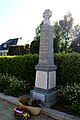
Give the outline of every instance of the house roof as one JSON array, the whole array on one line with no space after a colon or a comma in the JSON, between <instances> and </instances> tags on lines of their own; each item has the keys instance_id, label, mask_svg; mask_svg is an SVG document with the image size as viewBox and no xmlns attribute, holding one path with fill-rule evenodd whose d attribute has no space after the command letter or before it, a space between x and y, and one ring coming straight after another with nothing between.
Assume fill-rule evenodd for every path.
<instances>
[{"instance_id":1,"label":"house roof","mask_svg":"<svg viewBox=\"0 0 80 120\"><path fill-rule=\"evenodd\" d=\"M0 45L0 50L8 50L9 46L14 45L16 45L18 41L19 38L15 38L13 39L9 39L9 40L5 42Z\"/></svg>"}]
</instances>

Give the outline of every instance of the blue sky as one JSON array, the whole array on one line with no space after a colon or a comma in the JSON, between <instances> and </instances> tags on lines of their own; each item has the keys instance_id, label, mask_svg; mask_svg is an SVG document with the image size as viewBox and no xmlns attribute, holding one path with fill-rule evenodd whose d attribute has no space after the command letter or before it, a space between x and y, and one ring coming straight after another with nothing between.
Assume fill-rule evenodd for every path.
<instances>
[{"instance_id":1,"label":"blue sky","mask_svg":"<svg viewBox=\"0 0 80 120\"><path fill-rule=\"evenodd\" d=\"M28 42L30 43L33 39L35 35L35 31L36 27L40 24L43 19L42 15L45 9L50 9L52 12L51 22L58 20L63 19L63 17L66 13L67 12L71 12L73 17L74 19L75 17L74 23L76 24L80 23L80 14L79 16L80 8L80 0L48 0L0 0L0 44L11 38L21 37L22 35L23 41L22 39L23 44L27 43Z\"/></svg>"},{"instance_id":2,"label":"blue sky","mask_svg":"<svg viewBox=\"0 0 80 120\"><path fill-rule=\"evenodd\" d=\"M25 8L27 3L28 3L28 0L27 1L25 0L0 0L0 26L3 25L4 25L4 26L9 24L19 13L20 15L20 12L23 11L21 10Z\"/></svg>"},{"instance_id":3,"label":"blue sky","mask_svg":"<svg viewBox=\"0 0 80 120\"><path fill-rule=\"evenodd\" d=\"M26 7L27 5L28 7L28 0L0 0L0 33L2 33L0 36L0 43L4 42L5 41L10 38L19 37L21 36L16 34L22 30L18 30L16 29L20 29L20 27L23 27L19 24L18 26L18 22L21 16L22 13L23 15L23 12Z\"/></svg>"}]
</instances>

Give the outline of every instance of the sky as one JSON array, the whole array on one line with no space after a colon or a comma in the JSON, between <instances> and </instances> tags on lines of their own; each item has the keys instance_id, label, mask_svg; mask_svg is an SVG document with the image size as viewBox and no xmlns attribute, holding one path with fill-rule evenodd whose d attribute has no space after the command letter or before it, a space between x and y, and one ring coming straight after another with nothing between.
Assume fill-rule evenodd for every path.
<instances>
[{"instance_id":1,"label":"sky","mask_svg":"<svg viewBox=\"0 0 80 120\"><path fill-rule=\"evenodd\" d=\"M43 13L46 9L50 9L52 12L52 17L50 18L51 24L56 21L63 19L63 16L68 12L72 13L72 17L74 18L74 23L75 25L78 24L80 25L80 0L0 0L0 44L1 44L9 39L17 38L22 37L22 44L26 44L31 42L34 39L35 35L35 30L39 24L40 24L43 19Z\"/></svg>"}]
</instances>

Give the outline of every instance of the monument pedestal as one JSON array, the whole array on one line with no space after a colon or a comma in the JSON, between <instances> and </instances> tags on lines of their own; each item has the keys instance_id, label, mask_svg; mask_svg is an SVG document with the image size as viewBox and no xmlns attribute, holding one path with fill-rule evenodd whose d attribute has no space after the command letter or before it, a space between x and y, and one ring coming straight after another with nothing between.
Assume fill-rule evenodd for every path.
<instances>
[{"instance_id":1,"label":"monument pedestal","mask_svg":"<svg viewBox=\"0 0 80 120\"><path fill-rule=\"evenodd\" d=\"M46 64L46 66L36 65L35 69L36 67L36 77L34 90L32 90L30 94L31 94L31 96L35 99L40 99L42 101L43 105L43 106L47 107L51 107L53 105L57 102L57 97L56 82L56 69L57 69L56 65L47 66Z\"/></svg>"},{"instance_id":2,"label":"monument pedestal","mask_svg":"<svg viewBox=\"0 0 80 120\"><path fill-rule=\"evenodd\" d=\"M42 101L42 105L45 107L52 107L57 101L57 91L56 90L50 93L40 92L43 90L41 89L40 91L36 90L32 90L31 92L31 96L35 99L37 99Z\"/></svg>"}]
</instances>

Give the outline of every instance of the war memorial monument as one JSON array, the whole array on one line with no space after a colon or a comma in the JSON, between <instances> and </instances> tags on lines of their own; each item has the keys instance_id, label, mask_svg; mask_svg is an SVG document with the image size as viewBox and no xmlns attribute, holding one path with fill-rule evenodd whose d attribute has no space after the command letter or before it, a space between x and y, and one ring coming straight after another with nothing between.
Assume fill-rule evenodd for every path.
<instances>
[{"instance_id":1,"label":"war memorial monument","mask_svg":"<svg viewBox=\"0 0 80 120\"><path fill-rule=\"evenodd\" d=\"M43 18L44 18L42 26L41 24L40 40L39 55L39 61L37 65L35 66L36 72L35 84L34 91L33 89L30 93L32 97L36 99L40 99L43 103L43 106L47 107L51 107L53 105L57 102L57 97L56 82L56 71L57 67L58 66L54 65L54 51L53 47L54 49L53 42L53 29L50 23L49 19L52 15L52 13L48 8L43 14Z\"/></svg>"}]
</instances>

